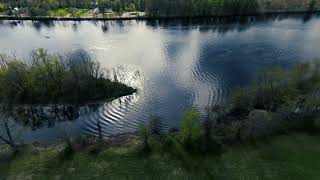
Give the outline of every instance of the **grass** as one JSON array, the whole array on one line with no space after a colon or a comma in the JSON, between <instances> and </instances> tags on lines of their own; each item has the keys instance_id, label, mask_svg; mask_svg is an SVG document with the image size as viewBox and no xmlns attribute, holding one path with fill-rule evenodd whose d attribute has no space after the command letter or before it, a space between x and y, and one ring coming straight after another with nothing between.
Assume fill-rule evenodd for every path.
<instances>
[{"instance_id":1,"label":"grass","mask_svg":"<svg viewBox=\"0 0 320 180\"><path fill-rule=\"evenodd\" d=\"M50 11L50 16L59 17L64 17L69 15L68 9L66 8L63 8L59 9L55 11Z\"/></svg>"},{"instance_id":2,"label":"grass","mask_svg":"<svg viewBox=\"0 0 320 180\"><path fill-rule=\"evenodd\" d=\"M180 158L169 153L154 152L144 156L137 154L136 148L132 147L111 148L103 151L97 155L93 155L87 152L77 153L70 157L66 158L54 150L46 150L38 152L31 150L27 148L24 153L20 153L10 160L4 161L0 161L0 176L10 179L99 179L186 179L200 179L257 180L262 179L283 180L320 179L320 142L320 135L298 134L284 135L273 138L272 141L261 142L256 144L244 145L237 145L230 147L226 147L225 151L220 155L192 155L187 153L183 153L184 158Z\"/></svg>"},{"instance_id":3,"label":"grass","mask_svg":"<svg viewBox=\"0 0 320 180\"><path fill-rule=\"evenodd\" d=\"M57 17L63 17L72 16L71 11L73 11L67 8L61 8L59 9L54 11L50 11L50 16ZM89 10L87 9L75 9L74 16L77 17L85 17L89 15Z\"/></svg>"},{"instance_id":4,"label":"grass","mask_svg":"<svg viewBox=\"0 0 320 180\"><path fill-rule=\"evenodd\" d=\"M75 14L76 17L85 17L89 15L89 10L87 9L77 9L76 13Z\"/></svg>"}]
</instances>

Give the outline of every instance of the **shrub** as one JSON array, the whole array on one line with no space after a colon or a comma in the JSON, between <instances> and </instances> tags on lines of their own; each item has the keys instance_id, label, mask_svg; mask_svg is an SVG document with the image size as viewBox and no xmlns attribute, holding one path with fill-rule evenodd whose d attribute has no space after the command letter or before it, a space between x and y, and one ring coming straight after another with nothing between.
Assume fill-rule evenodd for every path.
<instances>
[{"instance_id":1,"label":"shrub","mask_svg":"<svg viewBox=\"0 0 320 180\"><path fill-rule=\"evenodd\" d=\"M5 11L6 7L6 5L2 3L0 3L0 12L1 12Z\"/></svg>"},{"instance_id":2,"label":"shrub","mask_svg":"<svg viewBox=\"0 0 320 180\"><path fill-rule=\"evenodd\" d=\"M142 141L142 152L149 152L151 151L151 147L149 143L150 137L151 139L151 133L149 128L148 130L148 127L143 124L139 128L138 133Z\"/></svg>"},{"instance_id":3,"label":"shrub","mask_svg":"<svg viewBox=\"0 0 320 180\"><path fill-rule=\"evenodd\" d=\"M241 89L236 90L232 96L231 99L231 110L234 115L247 115L253 107L253 96L250 94L249 89L239 88Z\"/></svg>"},{"instance_id":4,"label":"shrub","mask_svg":"<svg viewBox=\"0 0 320 180\"><path fill-rule=\"evenodd\" d=\"M319 116L320 108L320 65L316 62L298 64L289 69L277 68L272 68L259 74L256 82L249 86L235 91L228 102L230 107L218 106L211 109L216 112L214 134L223 142L237 142L240 140L258 139L263 137L267 137L279 132L286 132L295 129L303 130L309 132L313 132L317 130L315 120ZM204 129L205 132L209 130Z\"/></svg>"},{"instance_id":5,"label":"shrub","mask_svg":"<svg viewBox=\"0 0 320 180\"><path fill-rule=\"evenodd\" d=\"M260 110L255 110L251 112L250 113L247 120L245 120L240 131L241 131L241 138L244 139L256 139L260 138L265 137L271 133L272 131L272 115L266 111Z\"/></svg>"},{"instance_id":6,"label":"shrub","mask_svg":"<svg viewBox=\"0 0 320 180\"><path fill-rule=\"evenodd\" d=\"M67 11L68 10L64 8L62 9L62 8L55 11L51 11L50 15L53 16L63 17L68 15L70 13Z\"/></svg>"},{"instance_id":7,"label":"shrub","mask_svg":"<svg viewBox=\"0 0 320 180\"><path fill-rule=\"evenodd\" d=\"M315 10L317 4L317 0L309 0L309 11L311 11Z\"/></svg>"},{"instance_id":8,"label":"shrub","mask_svg":"<svg viewBox=\"0 0 320 180\"><path fill-rule=\"evenodd\" d=\"M75 150L72 143L72 139L68 137L69 138L65 138L64 140L65 142L65 146L63 150L61 151L60 156L61 160L70 159L72 158L76 151Z\"/></svg>"},{"instance_id":9,"label":"shrub","mask_svg":"<svg viewBox=\"0 0 320 180\"><path fill-rule=\"evenodd\" d=\"M186 112L183 117L182 122L181 129L179 133L179 137L181 142L188 147L192 148L193 147L195 146L196 141L198 141L201 135L201 129L199 119L199 113L194 111L189 111L191 112Z\"/></svg>"}]
</instances>

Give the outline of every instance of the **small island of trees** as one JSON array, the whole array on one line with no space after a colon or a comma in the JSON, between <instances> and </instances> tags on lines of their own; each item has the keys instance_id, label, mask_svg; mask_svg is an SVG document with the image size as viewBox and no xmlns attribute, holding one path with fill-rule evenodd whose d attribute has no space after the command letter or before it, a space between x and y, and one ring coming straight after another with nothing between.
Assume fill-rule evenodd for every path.
<instances>
[{"instance_id":1,"label":"small island of trees","mask_svg":"<svg viewBox=\"0 0 320 180\"><path fill-rule=\"evenodd\" d=\"M43 49L39 49L34 51L29 59L23 60L19 60L15 57L2 55L0 57L0 81L1 85L0 90L0 103L11 104L82 104L86 103L106 100L116 98L134 93L136 90L120 82L118 82L116 78L112 81L98 62L92 60L89 54L84 51L77 52L76 55L63 56L49 53Z\"/></svg>"}]
</instances>

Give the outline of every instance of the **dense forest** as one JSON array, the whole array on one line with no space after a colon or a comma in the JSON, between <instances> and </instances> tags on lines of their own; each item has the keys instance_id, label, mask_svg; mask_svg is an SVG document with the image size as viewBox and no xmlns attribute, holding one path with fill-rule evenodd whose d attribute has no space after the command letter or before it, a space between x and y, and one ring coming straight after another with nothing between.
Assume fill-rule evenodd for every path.
<instances>
[{"instance_id":1,"label":"dense forest","mask_svg":"<svg viewBox=\"0 0 320 180\"><path fill-rule=\"evenodd\" d=\"M226 14L230 13L234 14L255 12L259 11L278 10L313 10L319 7L319 0L18 0L0 0L0 11L16 7L27 11L29 15L41 15L43 16L50 15L50 12L66 9L66 13L53 14L53 15L62 16L65 14L70 13L76 9L94 9L98 8L100 13L104 14L104 13L109 11L121 13L122 12L129 12L138 11L145 12L150 16L203 16L221 14Z\"/></svg>"}]
</instances>

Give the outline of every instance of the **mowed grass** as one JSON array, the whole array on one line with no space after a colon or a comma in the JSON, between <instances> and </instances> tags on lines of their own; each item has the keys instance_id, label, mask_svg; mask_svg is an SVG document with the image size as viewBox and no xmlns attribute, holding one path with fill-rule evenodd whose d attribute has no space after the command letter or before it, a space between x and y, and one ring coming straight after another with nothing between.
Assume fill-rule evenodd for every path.
<instances>
[{"instance_id":1,"label":"mowed grass","mask_svg":"<svg viewBox=\"0 0 320 180\"><path fill-rule=\"evenodd\" d=\"M66 8L62 8L54 11L51 11L49 12L51 16L64 17L69 15L68 9Z\"/></svg>"},{"instance_id":2,"label":"mowed grass","mask_svg":"<svg viewBox=\"0 0 320 180\"><path fill-rule=\"evenodd\" d=\"M276 137L267 141L246 145L235 145L231 147L226 147L222 154L216 155L197 155L184 152L174 153L174 155L170 153L157 151L147 155L143 155L137 152L135 147L123 148L114 148L106 150L97 154L93 154L88 152L76 153L71 156L66 156L53 150L47 150L38 152L28 149L12 158L5 160L1 159L0 164L0 178L15 179L124 179L170 179L174 180L179 179L211 179L244 180L258 180L262 179L273 180L316 180L320 179L320 135L296 134L291 135L284 135Z\"/></svg>"}]
</instances>

